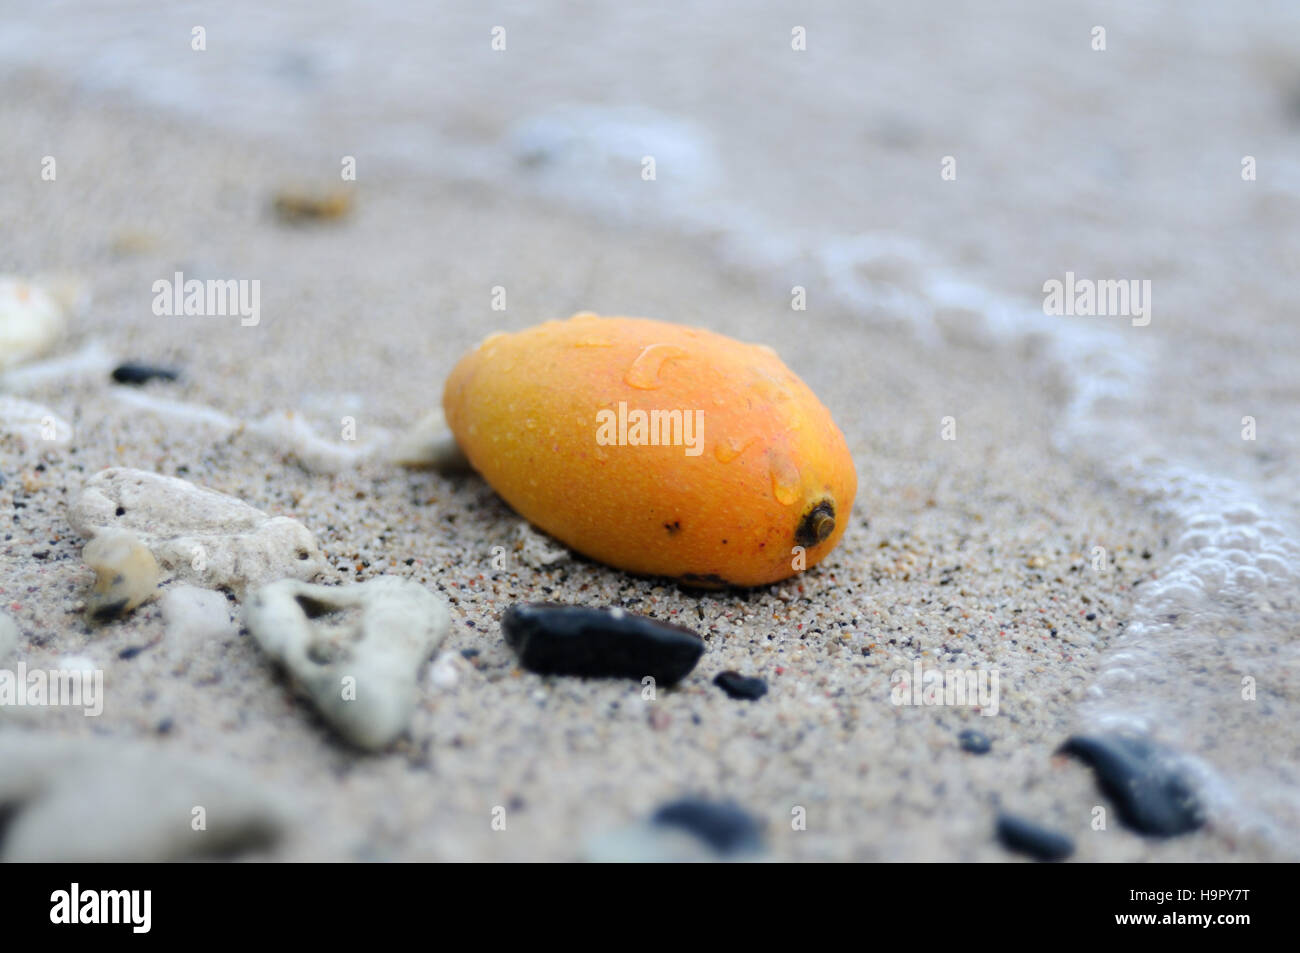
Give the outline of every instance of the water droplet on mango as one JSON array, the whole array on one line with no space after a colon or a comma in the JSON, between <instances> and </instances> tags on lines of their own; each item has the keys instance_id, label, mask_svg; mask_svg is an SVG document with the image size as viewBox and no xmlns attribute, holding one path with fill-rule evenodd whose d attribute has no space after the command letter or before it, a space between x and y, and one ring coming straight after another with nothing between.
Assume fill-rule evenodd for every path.
<instances>
[{"instance_id":1,"label":"water droplet on mango","mask_svg":"<svg viewBox=\"0 0 1300 953\"><path fill-rule=\"evenodd\" d=\"M790 459L779 453L773 453L770 458L769 468L773 493L776 499L785 506L792 506L800 500L800 472Z\"/></svg>"},{"instance_id":2,"label":"water droplet on mango","mask_svg":"<svg viewBox=\"0 0 1300 953\"><path fill-rule=\"evenodd\" d=\"M670 344L658 343L648 345L643 348L626 373L624 379L627 384L638 389L658 389L665 383L661 379L665 363L687 357L687 352L683 349Z\"/></svg>"},{"instance_id":3,"label":"water droplet on mango","mask_svg":"<svg viewBox=\"0 0 1300 953\"><path fill-rule=\"evenodd\" d=\"M752 435L740 440L732 435L724 438L716 444L714 450L716 459L722 463L729 463L738 457L758 439Z\"/></svg>"}]
</instances>

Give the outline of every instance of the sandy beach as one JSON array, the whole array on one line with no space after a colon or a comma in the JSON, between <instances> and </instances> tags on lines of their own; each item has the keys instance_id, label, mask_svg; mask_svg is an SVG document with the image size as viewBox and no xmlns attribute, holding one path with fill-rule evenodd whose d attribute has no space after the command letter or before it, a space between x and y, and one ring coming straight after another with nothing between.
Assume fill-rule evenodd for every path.
<instances>
[{"instance_id":1,"label":"sandy beach","mask_svg":"<svg viewBox=\"0 0 1300 953\"><path fill-rule=\"evenodd\" d=\"M276 218L271 201L286 189L338 189L339 137L234 133L22 66L0 74L2 272L75 285L80 295L55 349L0 375L0 392L50 409L73 428L59 447L0 433L0 511L11 514L0 545L0 608L18 624L20 644L0 666L55 669L74 656L104 671L104 712L0 706L0 744L132 745L159 766L190 757L225 767L276 803L275 837L256 838L235 856L249 860L564 861L586 858L595 840L686 794L735 801L766 828L765 859L784 861L999 861L1019 859L993 836L999 810L1021 814L1074 839L1076 861L1295 860L1296 576L1288 563L1251 594L1199 592L1210 628L1156 644L1159 669L1124 634L1175 615L1142 595L1191 560L1185 498L1206 509L1210 491L1164 477L1177 460L1212 458L1214 474L1249 486L1270 526L1294 521L1297 330L1293 318L1295 191L1206 232L1176 194L1133 187L1137 205L1110 204L1055 234L1026 203L1049 188L1041 171L1026 171L1023 192L977 179L954 208L937 198L880 200L875 230L927 235L933 255L1032 314L1044 279L1079 272L1155 277L1159 311L1146 339L1172 354L1130 399L1117 390L1083 401L1060 356L1077 344L1051 327L1013 335L928 269L928 256L880 253L855 272L865 287L895 289L857 309L830 267L808 273L808 310L791 310L790 255L767 271L738 264L739 232L568 202L563 197L415 167L391 157L362 160L347 217L295 226ZM662 318L773 346L831 410L852 452L860 488L847 534L823 565L769 588L701 593L569 556L549 567L530 565L516 545L522 522L480 477L403 469L387 459L399 436L439 404L446 374L485 335L583 311ZM444 597L453 623L441 650L455 684L420 673L421 697L409 730L389 751L364 754L342 743L242 628L235 593L219 631L188 639L169 628L158 599L109 624L89 624L83 610L92 579L67 512L89 477L111 466L176 476L306 525L324 552L330 585L398 575ZM707 643L695 672L648 702L636 682L539 676L521 670L498 625L506 607L531 600L618 607L692 627ZM1208 825L1182 837L1143 838L1116 821L1095 830L1094 807L1111 804L1086 766L1055 752L1069 738L1138 713L1150 731L1207 769ZM891 703L891 674L923 667L998 672L998 712ZM153 284L176 275L260 280L260 315L156 315ZM895 133L941 188L935 128L917 119ZM724 669L764 677L770 693L755 703L730 699L711 682ZM125 360L177 368L180 378L128 388L108 375ZM1219 252L1234 229L1258 228L1255 265L1233 269ZM1080 365L1129 359L1104 342L1076 351ZM1259 453L1240 451L1239 417L1260 418ZM1244 711L1237 703L1242 673L1259 677L1261 701ZM961 750L964 728L989 735L987 755ZM807 204L802 231L815 232L835 216ZM1131 660L1124 685L1108 691L1118 650ZM1170 440L1156 446L1127 426L1136 418ZM1276 139L1294 146L1297 124L1279 118ZM57 181L39 177L43 155L58 157ZM0 798L23 787L0 768ZM1269 553L1267 532L1244 552ZM1179 683L1190 670L1209 695ZM1131 169L1159 157L1135 149ZM1212 316L1231 306L1235 330Z\"/></svg>"}]
</instances>

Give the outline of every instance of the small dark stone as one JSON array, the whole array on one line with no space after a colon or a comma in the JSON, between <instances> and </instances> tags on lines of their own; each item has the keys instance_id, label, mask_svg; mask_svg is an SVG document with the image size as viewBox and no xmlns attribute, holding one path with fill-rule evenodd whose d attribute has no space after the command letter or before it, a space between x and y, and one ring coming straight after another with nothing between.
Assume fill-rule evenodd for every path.
<instances>
[{"instance_id":1,"label":"small dark stone","mask_svg":"<svg viewBox=\"0 0 1300 953\"><path fill-rule=\"evenodd\" d=\"M1010 850L1027 855L1041 861L1055 861L1064 859L1074 853L1074 842L1068 837L1015 815L1000 813L997 818L996 833L1000 842Z\"/></svg>"},{"instance_id":2,"label":"small dark stone","mask_svg":"<svg viewBox=\"0 0 1300 953\"><path fill-rule=\"evenodd\" d=\"M761 850L763 843L762 831L758 822L740 807L730 802L716 802L690 797L669 803L659 808L652 817L652 824L681 829L703 841L719 854L730 855Z\"/></svg>"},{"instance_id":3,"label":"small dark stone","mask_svg":"<svg viewBox=\"0 0 1300 953\"><path fill-rule=\"evenodd\" d=\"M118 653L118 657L124 660L128 660L132 659L140 654L151 646L146 644L146 645L133 646L125 648Z\"/></svg>"},{"instance_id":4,"label":"small dark stone","mask_svg":"<svg viewBox=\"0 0 1300 953\"><path fill-rule=\"evenodd\" d=\"M759 677L750 677L744 676L734 671L725 671L720 673L715 677L714 684L722 689L733 699L757 700L767 693L768 687L765 681Z\"/></svg>"},{"instance_id":5,"label":"small dark stone","mask_svg":"<svg viewBox=\"0 0 1300 953\"><path fill-rule=\"evenodd\" d=\"M172 718L165 718L156 725L156 732L161 735L165 735L170 733L174 726L174 722Z\"/></svg>"},{"instance_id":6,"label":"small dark stone","mask_svg":"<svg viewBox=\"0 0 1300 953\"><path fill-rule=\"evenodd\" d=\"M835 513L834 502L824 499L804 513L796 530L795 535L796 542L801 546L808 548L814 547L829 538L835 528Z\"/></svg>"},{"instance_id":7,"label":"small dark stone","mask_svg":"<svg viewBox=\"0 0 1300 953\"><path fill-rule=\"evenodd\" d=\"M469 659L475 658L480 654L480 650L472 648L462 650L461 653L462 657Z\"/></svg>"},{"instance_id":8,"label":"small dark stone","mask_svg":"<svg viewBox=\"0 0 1300 953\"><path fill-rule=\"evenodd\" d=\"M101 606L94 611L92 617L95 621L104 622L117 618L125 609L129 601L128 599L124 598L115 602Z\"/></svg>"},{"instance_id":9,"label":"small dark stone","mask_svg":"<svg viewBox=\"0 0 1300 953\"><path fill-rule=\"evenodd\" d=\"M602 609L544 603L512 605L501 618L506 642L515 650L524 668L535 673L595 677L654 678L657 683L669 686L687 675L695 666L704 650L704 641L690 629L658 621L617 608Z\"/></svg>"},{"instance_id":10,"label":"small dark stone","mask_svg":"<svg viewBox=\"0 0 1300 953\"><path fill-rule=\"evenodd\" d=\"M1084 617L1088 621L1093 621L1097 618L1096 613L1089 613Z\"/></svg>"},{"instance_id":11,"label":"small dark stone","mask_svg":"<svg viewBox=\"0 0 1300 953\"><path fill-rule=\"evenodd\" d=\"M1067 740L1059 751L1078 758L1091 766L1103 791L1115 801L1121 821L1140 833L1162 836L1171 836L1196 830L1203 825L1205 818L1194 784L1174 753L1143 736L1112 734L1101 736L1076 736Z\"/></svg>"},{"instance_id":12,"label":"small dark stone","mask_svg":"<svg viewBox=\"0 0 1300 953\"><path fill-rule=\"evenodd\" d=\"M965 729L959 733L958 738L961 748L967 752L979 755L986 754L991 750L992 742L990 738L982 732L972 729Z\"/></svg>"},{"instance_id":13,"label":"small dark stone","mask_svg":"<svg viewBox=\"0 0 1300 953\"><path fill-rule=\"evenodd\" d=\"M141 385L153 379L172 381L176 380L180 374L176 370L144 364L134 363L125 363L115 368L112 372L112 379L118 383L134 385Z\"/></svg>"}]
</instances>

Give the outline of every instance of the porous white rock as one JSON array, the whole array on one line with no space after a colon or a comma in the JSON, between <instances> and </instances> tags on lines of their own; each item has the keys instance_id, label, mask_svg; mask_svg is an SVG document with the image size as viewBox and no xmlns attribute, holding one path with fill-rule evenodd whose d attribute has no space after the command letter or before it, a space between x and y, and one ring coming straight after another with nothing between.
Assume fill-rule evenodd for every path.
<instances>
[{"instance_id":1,"label":"porous white rock","mask_svg":"<svg viewBox=\"0 0 1300 953\"><path fill-rule=\"evenodd\" d=\"M263 650L284 665L327 720L348 740L359 747L375 750L388 746L408 727L419 697L418 673L421 665L432 655L450 628L450 615L443 600L419 584L395 577L381 577L365 582L333 587L283 580L253 592L242 610L244 623Z\"/></svg>"},{"instance_id":2,"label":"porous white rock","mask_svg":"<svg viewBox=\"0 0 1300 953\"><path fill-rule=\"evenodd\" d=\"M270 847L284 832L292 816L284 802L251 781L235 765L176 756L153 746L124 745L104 738L89 742L38 735L0 735L0 812L9 819L0 848L0 862L160 862L223 856L242 850Z\"/></svg>"},{"instance_id":3,"label":"porous white rock","mask_svg":"<svg viewBox=\"0 0 1300 953\"><path fill-rule=\"evenodd\" d=\"M155 596L161 573L158 564L151 552L135 534L125 529L107 528L95 535L83 549L82 558L97 576L87 600L87 610L91 617L98 620L111 619L131 611Z\"/></svg>"},{"instance_id":4,"label":"porous white rock","mask_svg":"<svg viewBox=\"0 0 1300 953\"><path fill-rule=\"evenodd\" d=\"M40 355L50 349L61 337L66 327L66 307L53 292L22 279L10 276L0 276L0 371Z\"/></svg>"},{"instance_id":5,"label":"porous white rock","mask_svg":"<svg viewBox=\"0 0 1300 953\"><path fill-rule=\"evenodd\" d=\"M271 516L231 496L176 478L133 469L112 468L93 475L69 510L69 525L84 536L94 536L110 528L127 529L137 534L164 569L180 579L207 588L228 588L240 594L247 588L286 578L312 580L330 568L310 531L295 519Z\"/></svg>"}]
</instances>

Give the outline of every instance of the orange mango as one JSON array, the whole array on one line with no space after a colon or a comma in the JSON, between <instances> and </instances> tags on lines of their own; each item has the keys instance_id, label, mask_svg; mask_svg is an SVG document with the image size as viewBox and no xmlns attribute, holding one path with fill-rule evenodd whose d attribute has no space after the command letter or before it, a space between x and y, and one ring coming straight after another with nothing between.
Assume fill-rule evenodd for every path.
<instances>
[{"instance_id":1,"label":"orange mango","mask_svg":"<svg viewBox=\"0 0 1300 953\"><path fill-rule=\"evenodd\" d=\"M781 580L818 563L835 547L847 526L858 481L844 438L827 409L771 348L737 341L706 330L642 318L602 317L586 313L509 334L492 334L455 366L445 385L443 404L446 420L470 463L519 514L569 547L593 559L633 573L672 577L693 587L756 586Z\"/></svg>"}]
</instances>

